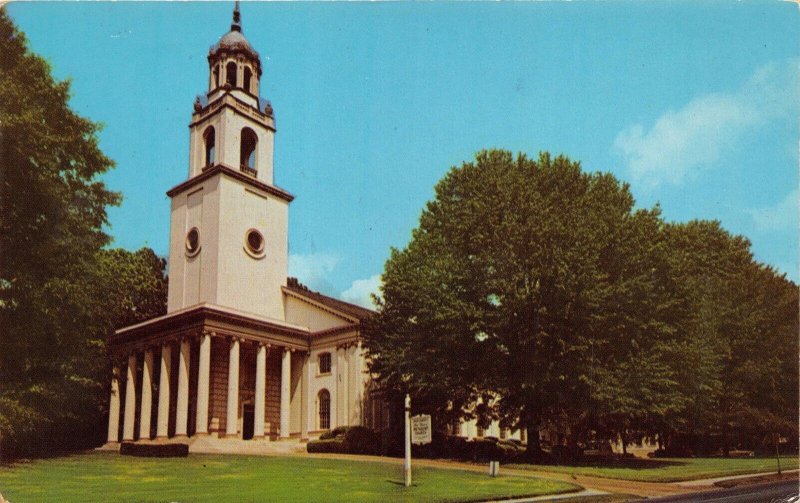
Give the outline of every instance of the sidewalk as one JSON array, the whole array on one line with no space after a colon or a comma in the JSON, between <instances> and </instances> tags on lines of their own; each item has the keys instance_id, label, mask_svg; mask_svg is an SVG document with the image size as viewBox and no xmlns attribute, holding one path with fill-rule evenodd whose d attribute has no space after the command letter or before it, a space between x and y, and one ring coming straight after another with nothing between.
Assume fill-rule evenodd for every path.
<instances>
[{"instance_id":1,"label":"sidewalk","mask_svg":"<svg viewBox=\"0 0 800 503\"><path fill-rule=\"evenodd\" d=\"M725 481L743 479L762 476L777 475L777 472L762 472L762 473L738 475L688 481L679 482L673 483L685 487L696 487L701 486L706 488L710 486L714 486L715 483ZM787 474L791 473L800 474L800 470L796 469L794 470L782 470L782 473Z\"/></svg>"},{"instance_id":2,"label":"sidewalk","mask_svg":"<svg viewBox=\"0 0 800 503\"><path fill-rule=\"evenodd\" d=\"M574 498L596 496L602 496L608 494L606 492L589 489L585 489L581 491L556 495L548 495L525 498L520 498L501 500L494 500L483 502L486 503L531 503L543 501L547 501L566 500Z\"/></svg>"}]
</instances>

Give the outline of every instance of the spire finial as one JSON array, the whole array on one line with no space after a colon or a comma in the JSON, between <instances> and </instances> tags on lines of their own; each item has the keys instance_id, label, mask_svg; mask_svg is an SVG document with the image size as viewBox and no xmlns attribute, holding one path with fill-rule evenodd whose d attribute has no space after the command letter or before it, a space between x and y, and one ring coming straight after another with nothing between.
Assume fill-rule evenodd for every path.
<instances>
[{"instance_id":1,"label":"spire finial","mask_svg":"<svg viewBox=\"0 0 800 503\"><path fill-rule=\"evenodd\" d=\"M241 21L239 5L239 0L236 0L234 9L233 14L233 22L231 26L231 31L237 31L241 32Z\"/></svg>"}]
</instances>

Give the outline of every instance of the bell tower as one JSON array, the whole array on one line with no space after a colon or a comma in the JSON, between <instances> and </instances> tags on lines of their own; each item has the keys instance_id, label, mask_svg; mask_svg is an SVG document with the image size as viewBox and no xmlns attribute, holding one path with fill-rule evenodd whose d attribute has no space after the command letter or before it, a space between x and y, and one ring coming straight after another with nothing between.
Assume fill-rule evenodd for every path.
<instances>
[{"instance_id":1,"label":"bell tower","mask_svg":"<svg viewBox=\"0 0 800 503\"><path fill-rule=\"evenodd\" d=\"M286 285L288 253L288 205L294 197L273 184L273 153L275 122L271 104L259 96L262 71L260 57L243 35L239 5L237 0L230 29L208 52L209 74L207 92L196 98L189 128L190 144L188 180L168 191L171 203L168 313L205 303L280 320L284 317L282 287Z\"/></svg>"}]
</instances>

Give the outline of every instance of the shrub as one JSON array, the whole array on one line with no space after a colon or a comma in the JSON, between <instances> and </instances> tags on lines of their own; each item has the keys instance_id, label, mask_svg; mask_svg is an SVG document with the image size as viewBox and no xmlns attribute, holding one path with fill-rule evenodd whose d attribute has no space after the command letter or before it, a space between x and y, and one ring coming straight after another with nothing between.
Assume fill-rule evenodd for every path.
<instances>
[{"instance_id":1,"label":"shrub","mask_svg":"<svg viewBox=\"0 0 800 503\"><path fill-rule=\"evenodd\" d=\"M319 440L309 441L307 445L307 452L322 453L374 454L378 454L380 445L380 440L378 434L368 428L360 426L354 426L350 427L338 427L328 432L321 434Z\"/></svg>"},{"instance_id":2,"label":"shrub","mask_svg":"<svg viewBox=\"0 0 800 503\"><path fill-rule=\"evenodd\" d=\"M356 454L377 454L379 449L379 439L377 434L370 429L362 426L353 426L346 430L344 434L344 445L346 452Z\"/></svg>"},{"instance_id":3,"label":"shrub","mask_svg":"<svg viewBox=\"0 0 800 503\"><path fill-rule=\"evenodd\" d=\"M188 444L177 443L171 444L138 444L130 442L123 442L120 447L120 455L126 455L144 457L187 457L189 453L189 448Z\"/></svg>"},{"instance_id":4,"label":"shrub","mask_svg":"<svg viewBox=\"0 0 800 503\"><path fill-rule=\"evenodd\" d=\"M344 443L341 439L329 438L328 439L312 440L307 443L307 452L312 453L345 453Z\"/></svg>"}]
</instances>

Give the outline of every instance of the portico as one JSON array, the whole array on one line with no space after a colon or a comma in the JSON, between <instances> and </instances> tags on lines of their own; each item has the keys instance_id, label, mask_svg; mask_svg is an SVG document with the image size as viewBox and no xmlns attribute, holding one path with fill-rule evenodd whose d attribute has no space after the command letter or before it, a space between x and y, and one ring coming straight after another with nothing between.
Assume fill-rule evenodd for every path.
<instances>
[{"instance_id":1,"label":"portico","mask_svg":"<svg viewBox=\"0 0 800 503\"><path fill-rule=\"evenodd\" d=\"M215 306L202 305L126 328L115 333L113 343L116 348L114 371L112 377L108 437L109 442L190 437L210 435L220 438L269 439L308 438L310 432L318 429L310 425L309 412L316 409L309 393L309 381L314 379L309 362L310 347L315 335L304 327L262 319ZM352 362L353 372L346 379L358 381L357 363ZM124 375L124 402L121 403L119 376ZM357 332L352 330L349 339L357 340Z\"/></svg>"}]
</instances>

